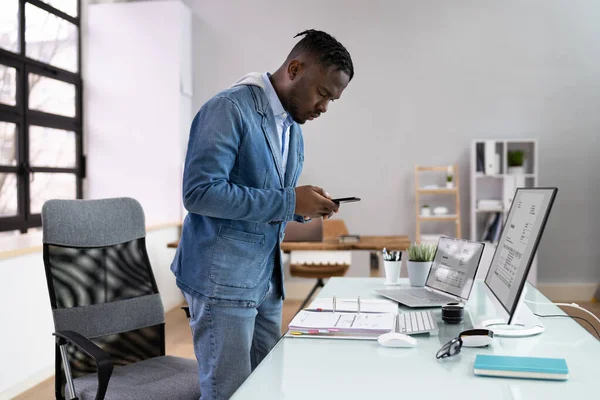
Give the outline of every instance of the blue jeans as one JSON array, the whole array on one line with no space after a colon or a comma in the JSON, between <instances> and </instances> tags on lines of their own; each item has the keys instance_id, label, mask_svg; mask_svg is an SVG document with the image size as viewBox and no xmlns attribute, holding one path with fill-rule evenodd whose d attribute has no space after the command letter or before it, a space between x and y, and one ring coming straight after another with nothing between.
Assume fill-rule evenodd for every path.
<instances>
[{"instance_id":1,"label":"blue jeans","mask_svg":"<svg viewBox=\"0 0 600 400\"><path fill-rule=\"evenodd\" d=\"M192 330L195 354L199 364L200 391L202 400L212 400L229 399L238 388L274 346L281 336L282 296L271 278L266 296L255 308L232 307L209 303L183 292L185 298L190 308L190 325Z\"/></svg>"}]
</instances>

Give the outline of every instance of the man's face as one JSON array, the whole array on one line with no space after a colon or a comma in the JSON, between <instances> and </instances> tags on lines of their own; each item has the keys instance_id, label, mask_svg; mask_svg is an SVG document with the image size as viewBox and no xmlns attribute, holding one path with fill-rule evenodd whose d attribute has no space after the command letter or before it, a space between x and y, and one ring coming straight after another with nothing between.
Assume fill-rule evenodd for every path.
<instances>
[{"instance_id":1,"label":"man's face","mask_svg":"<svg viewBox=\"0 0 600 400\"><path fill-rule=\"evenodd\" d=\"M287 108L295 122L302 124L308 120L312 120L316 118L321 114L327 111L329 102L339 99L343 91L347 86L349 82L349 75L333 66L329 68L324 68L309 60L304 61L306 62L298 63L295 70L293 65L288 69L295 74L290 86Z\"/></svg>"}]
</instances>

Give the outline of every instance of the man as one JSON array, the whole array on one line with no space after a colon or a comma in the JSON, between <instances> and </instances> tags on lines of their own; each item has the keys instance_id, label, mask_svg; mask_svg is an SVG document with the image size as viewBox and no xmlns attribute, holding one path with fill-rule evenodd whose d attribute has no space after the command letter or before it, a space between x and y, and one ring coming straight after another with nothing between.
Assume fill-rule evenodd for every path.
<instances>
[{"instance_id":1,"label":"man","mask_svg":"<svg viewBox=\"0 0 600 400\"><path fill-rule=\"evenodd\" d=\"M184 221L181 240L171 268L190 307L194 347L200 370L200 387L203 400L229 398L276 343L280 336L282 303L284 292L280 245L287 221L303 222L309 218L326 218L339 208L321 188L310 186L295 187L301 172L304 158L302 133L299 125L326 112L330 101L338 100L354 74L350 54L339 42L325 32L310 29L295 36L304 36L294 47L281 67L273 74L248 74L232 87L217 94L200 109L191 126L183 180L184 204L189 213Z\"/></svg>"}]
</instances>

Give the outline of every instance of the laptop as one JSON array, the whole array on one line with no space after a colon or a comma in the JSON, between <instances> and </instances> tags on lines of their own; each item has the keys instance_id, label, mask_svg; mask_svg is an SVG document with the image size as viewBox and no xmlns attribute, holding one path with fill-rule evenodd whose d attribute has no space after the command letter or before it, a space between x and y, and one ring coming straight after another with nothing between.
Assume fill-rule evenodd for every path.
<instances>
[{"instance_id":1,"label":"laptop","mask_svg":"<svg viewBox=\"0 0 600 400\"><path fill-rule=\"evenodd\" d=\"M400 288L375 290L375 292L385 297L412 308L427 307L440 307L450 302L466 302L469 298L484 249L484 243L442 236L439 240L434 258L425 286L420 288Z\"/></svg>"},{"instance_id":2,"label":"laptop","mask_svg":"<svg viewBox=\"0 0 600 400\"><path fill-rule=\"evenodd\" d=\"M309 222L305 223L291 222L287 223L285 229L285 235L283 240L287 242L319 242L323 241L323 218L314 218Z\"/></svg>"}]
</instances>

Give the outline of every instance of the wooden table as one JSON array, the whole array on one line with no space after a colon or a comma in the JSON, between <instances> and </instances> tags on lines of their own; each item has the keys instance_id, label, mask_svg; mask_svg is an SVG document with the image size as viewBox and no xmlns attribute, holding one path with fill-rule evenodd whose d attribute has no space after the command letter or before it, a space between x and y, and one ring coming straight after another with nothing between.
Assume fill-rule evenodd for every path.
<instances>
[{"instance_id":1,"label":"wooden table","mask_svg":"<svg viewBox=\"0 0 600 400\"><path fill-rule=\"evenodd\" d=\"M340 219L324 220L323 229L324 240L320 242L289 242L283 241L281 244L282 251L288 253L292 251L307 250L311 251L360 250L371 252L370 260L371 276L378 276L379 262L378 254L384 247L390 250L407 250L411 243L407 235L391 236L360 236L360 240L355 243L343 243L339 242L339 236L348 234L348 230L343 220ZM179 240L167 244L168 248L178 248Z\"/></svg>"},{"instance_id":2,"label":"wooden table","mask_svg":"<svg viewBox=\"0 0 600 400\"><path fill-rule=\"evenodd\" d=\"M361 236L359 241L355 243L340 243L338 238L326 238L320 242L281 242L282 251L286 252L302 250L368 250L373 251L382 250L384 247L390 250L407 250L410 244L409 236Z\"/></svg>"},{"instance_id":3,"label":"wooden table","mask_svg":"<svg viewBox=\"0 0 600 400\"><path fill-rule=\"evenodd\" d=\"M381 250L385 247L391 250L405 250L409 247L410 243L408 236L361 236L357 243L340 243L337 238L326 238L321 242L282 242L281 247L283 252L288 252L298 250L370 250L372 251ZM167 248L178 248L179 240L168 243Z\"/></svg>"},{"instance_id":4,"label":"wooden table","mask_svg":"<svg viewBox=\"0 0 600 400\"><path fill-rule=\"evenodd\" d=\"M393 236L360 236L360 240L355 243L343 243L339 242L339 237L348 234L348 230L343 219L332 219L323 221L323 241L317 242L291 242L283 241L281 245L282 251L286 252L302 250L321 250L325 251L340 250L362 250L375 251L382 250L384 247L390 250L407 250L411 243L407 235ZM168 248L178 248L179 240L167 244Z\"/></svg>"}]
</instances>

